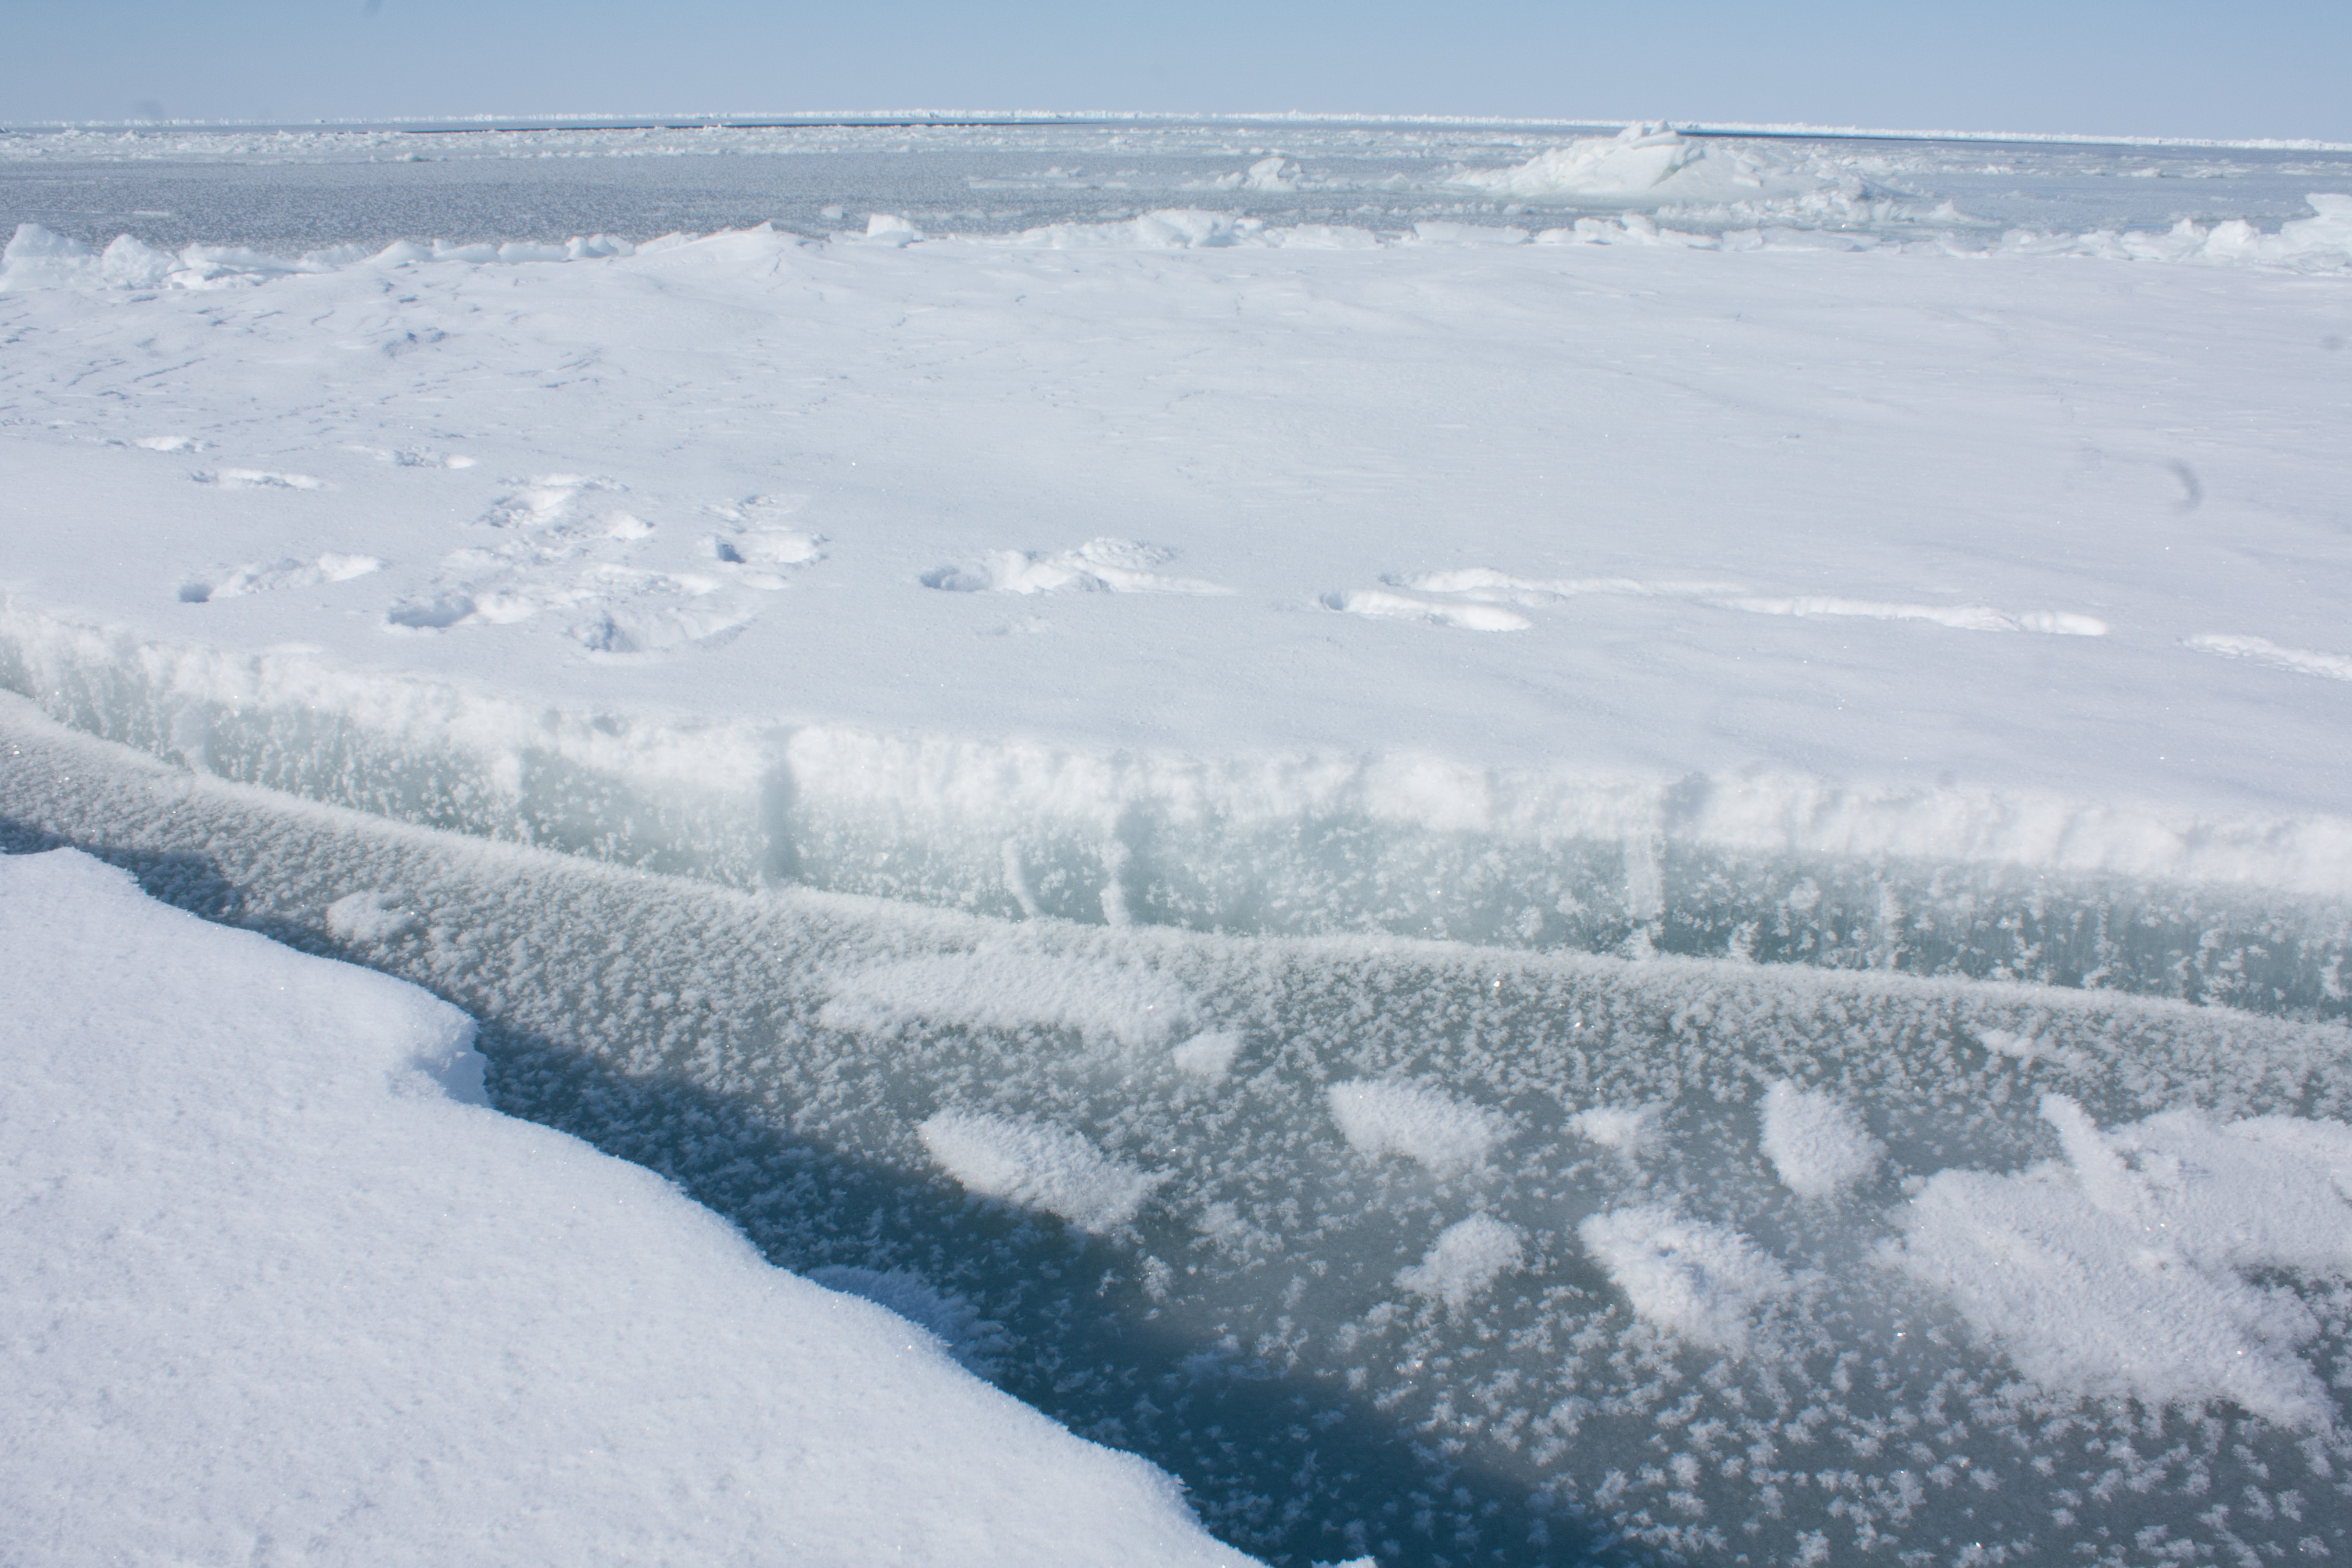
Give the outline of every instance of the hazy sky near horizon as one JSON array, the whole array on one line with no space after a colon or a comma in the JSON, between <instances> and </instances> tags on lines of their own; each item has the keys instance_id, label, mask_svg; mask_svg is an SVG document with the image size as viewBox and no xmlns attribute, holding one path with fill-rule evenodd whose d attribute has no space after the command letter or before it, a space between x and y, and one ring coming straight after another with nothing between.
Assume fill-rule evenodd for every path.
<instances>
[{"instance_id":1,"label":"hazy sky near horizon","mask_svg":"<svg viewBox=\"0 0 2352 1568\"><path fill-rule=\"evenodd\" d=\"M734 0L0 0L0 123L165 118L250 120L572 113L726 113L909 109L1119 110L1205 113L1279 110L1609 120L1636 118L2223 138L2352 139L2352 5L2346 0L2242 0L2233 6L2168 0L1984 0L1979 4L1794 0L1778 6L1685 0L1671 5L1468 0L1444 6L1411 0L1129 5L1021 0L989 6L913 0L822 5Z\"/></svg>"}]
</instances>

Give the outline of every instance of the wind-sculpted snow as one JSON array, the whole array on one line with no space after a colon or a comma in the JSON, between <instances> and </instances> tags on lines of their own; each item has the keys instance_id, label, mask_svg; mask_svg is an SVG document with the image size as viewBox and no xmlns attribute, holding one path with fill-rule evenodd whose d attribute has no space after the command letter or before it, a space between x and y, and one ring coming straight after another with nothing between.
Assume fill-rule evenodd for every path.
<instances>
[{"instance_id":1,"label":"wind-sculpted snow","mask_svg":"<svg viewBox=\"0 0 2352 1568\"><path fill-rule=\"evenodd\" d=\"M12 849L72 840L121 862L171 901L421 981L479 1017L493 1101L652 1166L739 1225L771 1259L935 1322L962 1356L1076 1430L1173 1469L1213 1531L1272 1561L1444 1562L1897 1560L2142 1562L2154 1543L2220 1558L2345 1552L2352 1365L2352 1040L2343 1028L2096 992L1724 961L1512 952L1371 936L1304 940L1000 920L787 890L754 894L398 826L181 772L54 727L9 703L0 770ZM2061 1283L2064 1311L2006 1281L2003 1266ZM1832 1196L1801 1197L1789 1174L1835 1166ZM1118 1027L1181 997L1181 1028ZM836 1012L849 994L918 1004ZM1823 1160L1866 1137L1876 1158Z\"/></svg>"}]
</instances>

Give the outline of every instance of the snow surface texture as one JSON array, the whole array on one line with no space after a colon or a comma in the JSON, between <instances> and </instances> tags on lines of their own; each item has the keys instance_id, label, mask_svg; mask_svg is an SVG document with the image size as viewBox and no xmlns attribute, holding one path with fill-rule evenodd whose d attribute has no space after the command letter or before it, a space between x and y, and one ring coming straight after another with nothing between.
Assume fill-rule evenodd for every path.
<instances>
[{"instance_id":1,"label":"snow surface texture","mask_svg":"<svg viewBox=\"0 0 2352 1568\"><path fill-rule=\"evenodd\" d=\"M1769 1086L1761 1103L1761 1146L1783 1185L1802 1198L1830 1197L1867 1179L1885 1153L1854 1113L1829 1093L1781 1080Z\"/></svg>"},{"instance_id":2,"label":"snow surface texture","mask_svg":"<svg viewBox=\"0 0 2352 1568\"><path fill-rule=\"evenodd\" d=\"M2346 1250L2352 1041L2344 1028L2105 993L1679 959L1505 952L1378 937L1276 940L992 920L790 889L756 895L391 824L184 772L58 727L16 698L0 703L0 787L13 846L90 843L182 905L416 979L477 1014L493 1102L646 1164L737 1224L771 1260L900 1310L1058 1420L1176 1471L1212 1531L1241 1549L1299 1561L1622 1563L1668 1550L1696 1560L2036 1561L2146 1562L2157 1545L2221 1559L2352 1552L2352 1258ZM1798 1196L1765 1138L1775 1085L1789 1085L1885 1152L1834 1200ZM936 1011L940 959L1012 975L1014 956L1101 993L1097 1006ZM1181 994L1194 1032L1121 1036L1105 1024ZM854 975L910 1005L826 1020ZM2067 1310L2006 1282L2005 1268L2054 1281ZM1399 1141L1484 1152L1430 1169ZM1222 1077L1181 1059L1211 1035ZM355 910L408 917L363 931Z\"/></svg>"},{"instance_id":3,"label":"snow surface texture","mask_svg":"<svg viewBox=\"0 0 2352 1568\"><path fill-rule=\"evenodd\" d=\"M903 1319L771 1269L730 1229L646 1171L485 1108L472 1021L417 988L156 905L121 872L63 851L0 857L0 1175L9 1222L1 1228L0 1502L9 1558L56 1564L152 1561L360 1563L749 1562L983 1563L1243 1563L1201 1533L1166 1476L1082 1441L953 1366L937 1341ZM918 1283L839 1270L838 1282L975 1343L974 1322ZM341 935L366 945L401 934L344 923Z\"/></svg>"},{"instance_id":4,"label":"snow surface texture","mask_svg":"<svg viewBox=\"0 0 2352 1568\"><path fill-rule=\"evenodd\" d=\"M2285 1010L2340 1012L2352 855L2338 608L2352 584L2329 551L2347 272L2252 265L2199 270L2031 255L1752 255L1397 244L1370 252L1137 253L1137 234L1075 252L938 238L891 248L756 229L693 240L395 248L276 261L249 251L106 259L29 230L7 267L0 680L61 718L205 770L407 820L749 886L780 880L1009 915L1285 933L1370 930L1536 946L1637 948L2116 986ZM1683 173L1733 154L1712 142L1674 150Z\"/></svg>"}]
</instances>

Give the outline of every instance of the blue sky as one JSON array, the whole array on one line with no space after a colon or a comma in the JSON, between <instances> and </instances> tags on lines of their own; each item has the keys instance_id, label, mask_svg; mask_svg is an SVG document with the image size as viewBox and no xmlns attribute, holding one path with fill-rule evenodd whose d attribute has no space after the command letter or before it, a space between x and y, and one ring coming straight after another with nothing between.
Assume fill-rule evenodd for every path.
<instances>
[{"instance_id":1,"label":"blue sky","mask_svg":"<svg viewBox=\"0 0 2352 1568\"><path fill-rule=\"evenodd\" d=\"M683 0L0 0L0 121L169 117L256 120L561 112L740 112L923 107L1229 111L1268 110L1605 119L1631 117L2231 138L2294 137L2352 141L2352 0L2242 0L2236 5L2106 0L1916 4L1792 0L1787 4L1406 3L1402 0L1144 5L1034 0L988 5L905 0L827 5Z\"/></svg>"}]
</instances>

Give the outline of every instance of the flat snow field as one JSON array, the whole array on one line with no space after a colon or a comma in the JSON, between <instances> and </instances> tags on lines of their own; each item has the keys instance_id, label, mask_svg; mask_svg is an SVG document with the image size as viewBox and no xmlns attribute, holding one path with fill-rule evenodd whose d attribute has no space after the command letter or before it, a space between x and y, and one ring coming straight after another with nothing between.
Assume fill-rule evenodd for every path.
<instances>
[{"instance_id":1,"label":"flat snow field","mask_svg":"<svg viewBox=\"0 0 2352 1568\"><path fill-rule=\"evenodd\" d=\"M8 281L141 282L3 293L0 668L52 710L241 777L289 764L256 725L331 715L341 745L448 757L471 803L394 807L499 831L541 761L625 794L668 799L700 828L635 822L639 852L757 874L763 800L834 831L887 810L887 838L1000 840L1013 824L1099 839L1128 811L1263 824L1353 814L1416 830L1559 837L1659 833L1761 851L1903 855L2235 882L2331 897L2352 889L2343 430L2352 411L2352 272L2053 257L1441 243L1151 249L1148 222L1046 235L1086 250L959 242L811 243L765 229L564 263L400 248L305 275L42 256L20 235ZM305 790L356 798L322 761Z\"/></svg>"}]
</instances>

